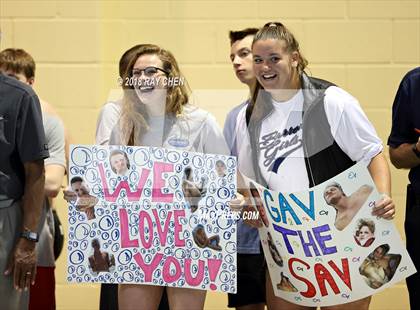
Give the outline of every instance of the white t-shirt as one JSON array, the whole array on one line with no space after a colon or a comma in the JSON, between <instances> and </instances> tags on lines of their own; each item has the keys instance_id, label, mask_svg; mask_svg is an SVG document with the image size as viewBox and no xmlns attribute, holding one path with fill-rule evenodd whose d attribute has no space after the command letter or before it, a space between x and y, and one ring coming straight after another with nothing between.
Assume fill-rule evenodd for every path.
<instances>
[{"instance_id":1,"label":"white t-shirt","mask_svg":"<svg viewBox=\"0 0 420 310\"><path fill-rule=\"evenodd\" d=\"M258 147L260 152L259 161L260 170L264 178L271 189L280 189L285 192L303 190L309 187L309 181L307 175L302 144L302 111L304 98L302 90L299 90L290 100L283 102L272 101L274 108L273 112L263 121L261 128Z\"/></svg>"},{"instance_id":2,"label":"white t-shirt","mask_svg":"<svg viewBox=\"0 0 420 310\"><path fill-rule=\"evenodd\" d=\"M96 129L95 143L99 145L108 145L110 136L113 128L117 123L119 119L121 111L121 100L115 102L111 101L106 103L102 108L98 117Z\"/></svg>"},{"instance_id":3,"label":"white t-shirt","mask_svg":"<svg viewBox=\"0 0 420 310\"><path fill-rule=\"evenodd\" d=\"M309 181L303 156L302 137L302 116L303 94L300 90L295 96L286 102L273 102L274 110L263 122L259 139L260 156L258 159L259 167L270 188L277 191L292 192L308 189ZM371 159L381 152L383 148L382 143L373 127L362 110L357 100L341 88L332 85L325 92L324 105L332 136L342 150L355 162L363 161L367 166ZM255 146L250 145L248 133L246 129L245 113L246 107L238 116L238 134L242 137L237 139L239 153L238 158L238 165L241 172L250 170L248 165L252 162L250 148Z\"/></svg>"},{"instance_id":4,"label":"white t-shirt","mask_svg":"<svg viewBox=\"0 0 420 310\"><path fill-rule=\"evenodd\" d=\"M152 118L149 122L150 130L141 138L143 146L161 146L165 148L190 151L195 152L215 154L229 154L229 150L225 141L223 134L218 125L214 116L208 112L197 107L188 104L184 106L182 115L178 116L167 136L165 141L163 141L163 118ZM118 123L113 129L110 136L109 144L114 145L118 145L123 144Z\"/></svg>"}]
</instances>

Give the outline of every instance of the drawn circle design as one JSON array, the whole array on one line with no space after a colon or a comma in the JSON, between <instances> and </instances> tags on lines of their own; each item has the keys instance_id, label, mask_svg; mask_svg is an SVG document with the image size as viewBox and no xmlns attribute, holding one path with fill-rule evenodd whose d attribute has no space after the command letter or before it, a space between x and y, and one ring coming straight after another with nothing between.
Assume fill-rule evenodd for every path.
<instances>
[{"instance_id":1,"label":"drawn circle design","mask_svg":"<svg viewBox=\"0 0 420 310\"><path fill-rule=\"evenodd\" d=\"M75 250L74 252L70 253L69 258L70 262L74 265L78 265L82 263L84 259L84 254L83 252L79 250Z\"/></svg>"},{"instance_id":2,"label":"drawn circle design","mask_svg":"<svg viewBox=\"0 0 420 310\"><path fill-rule=\"evenodd\" d=\"M228 241L226 244L225 249L227 253L232 254L236 253L237 249L236 247L236 243L231 241Z\"/></svg>"},{"instance_id":3,"label":"drawn circle design","mask_svg":"<svg viewBox=\"0 0 420 310\"><path fill-rule=\"evenodd\" d=\"M91 231L91 227L87 224L85 223L81 223L76 226L74 235L76 239L80 241L86 239L89 235Z\"/></svg>"},{"instance_id":4,"label":"drawn circle design","mask_svg":"<svg viewBox=\"0 0 420 310\"><path fill-rule=\"evenodd\" d=\"M125 282L132 282L134 279L134 274L133 276L132 272L128 271L125 271L122 276L123 276Z\"/></svg>"},{"instance_id":5,"label":"drawn circle design","mask_svg":"<svg viewBox=\"0 0 420 310\"><path fill-rule=\"evenodd\" d=\"M129 175L129 179L131 184L136 184L139 180L139 175L137 171L131 171Z\"/></svg>"},{"instance_id":6,"label":"drawn circle design","mask_svg":"<svg viewBox=\"0 0 420 310\"><path fill-rule=\"evenodd\" d=\"M169 176L168 182L170 187L174 189L177 189L180 183L179 177L175 175L174 175L170 177Z\"/></svg>"},{"instance_id":7,"label":"drawn circle design","mask_svg":"<svg viewBox=\"0 0 420 310\"><path fill-rule=\"evenodd\" d=\"M228 231L227 231L223 234L223 238L226 240L229 240L231 237L231 233Z\"/></svg>"},{"instance_id":8,"label":"drawn circle design","mask_svg":"<svg viewBox=\"0 0 420 310\"><path fill-rule=\"evenodd\" d=\"M71 152L71 156L70 157L73 164L80 167L84 167L90 165L92 161L93 156L91 150L88 148L80 146L76 146Z\"/></svg>"},{"instance_id":9,"label":"drawn circle design","mask_svg":"<svg viewBox=\"0 0 420 310\"><path fill-rule=\"evenodd\" d=\"M73 266L69 266L68 269L68 274L72 274L75 273L75 267Z\"/></svg>"},{"instance_id":10,"label":"drawn circle design","mask_svg":"<svg viewBox=\"0 0 420 310\"><path fill-rule=\"evenodd\" d=\"M91 183L95 183L99 178L97 170L93 168L89 168L86 170L85 179L86 181Z\"/></svg>"},{"instance_id":11,"label":"drawn circle design","mask_svg":"<svg viewBox=\"0 0 420 310\"><path fill-rule=\"evenodd\" d=\"M97 151L95 155L97 160L100 162L102 162L106 160L108 156L108 155L107 151L103 149L101 149Z\"/></svg>"},{"instance_id":12,"label":"drawn circle design","mask_svg":"<svg viewBox=\"0 0 420 310\"><path fill-rule=\"evenodd\" d=\"M217 196L221 199L226 199L230 196L230 192L228 188L224 187L220 187L222 188L219 188L217 192Z\"/></svg>"},{"instance_id":13,"label":"drawn circle design","mask_svg":"<svg viewBox=\"0 0 420 310\"><path fill-rule=\"evenodd\" d=\"M180 248L177 248L179 249L176 249L174 254L175 254L174 256L179 259L184 259L186 257L186 253L184 249Z\"/></svg>"},{"instance_id":14,"label":"drawn circle design","mask_svg":"<svg viewBox=\"0 0 420 310\"><path fill-rule=\"evenodd\" d=\"M78 276L82 276L84 273L85 275L86 269L84 266L78 266L76 269L76 273Z\"/></svg>"},{"instance_id":15,"label":"drawn circle design","mask_svg":"<svg viewBox=\"0 0 420 310\"><path fill-rule=\"evenodd\" d=\"M213 182L209 184L208 189L209 194L213 194L216 193L217 189L217 185Z\"/></svg>"},{"instance_id":16,"label":"drawn circle design","mask_svg":"<svg viewBox=\"0 0 420 310\"><path fill-rule=\"evenodd\" d=\"M130 231L131 235L137 235L138 233L138 225L130 225Z\"/></svg>"},{"instance_id":17,"label":"drawn circle design","mask_svg":"<svg viewBox=\"0 0 420 310\"><path fill-rule=\"evenodd\" d=\"M234 257L231 255L229 254L224 257L224 261L228 263L229 264L233 264L234 262Z\"/></svg>"},{"instance_id":18,"label":"drawn circle design","mask_svg":"<svg viewBox=\"0 0 420 310\"><path fill-rule=\"evenodd\" d=\"M225 230L231 227L234 223L235 222L231 219L226 218L228 217L221 216L216 219L217 228L218 226L221 230ZM229 231L227 231L223 234L229 233L229 236L226 238L224 239L228 240L231 236Z\"/></svg>"},{"instance_id":19,"label":"drawn circle design","mask_svg":"<svg viewBox=\"0 0 420 310\"><path fill-rule=\"evenodd\" d=\"M191 257L192 259L196 259L200 258L201 255L199 250L195 248L192 248L190 254L191 252Z\"/></svg>"},{"instance_id":20,"label":"drawn circle design","mask_svg":"<svg viewBox=\"0 0 420 310\"><path fill-rule=\"evenodd\" d=\"M142 208L145 210L146 210L150 209L151 205L151 201L148 199L144 199L142 204Z\"/></svg>"},{"instance_id":21,"label":"drawn circle design","mask_svg":"<svg viewBox=\"0 0 420 310\"><path fill-rule=\"evenodd\" d=\"M114 229L111 233L111 239L114 241L118 241L120 236L120 232L119 229Z\"/></svg>"},{"instance_id":22,"label":"drawn circle design","mask_svg":"<svg viewBox=\"0 0 420 310\"><path fill-rule=\"evenodd\" d=\"M100 229L104 231L108 231L113 228L114 224L114 220L111 216L107 215L100 219L99 224Z\"/></svg>"},{"instance_id":23,"label":"drawn circle design","mask_svg":"<svg viewBox=\"0 0 420 310\"><path fill-rule=\"evenodd\" d=\"M112 186L110 187L114 189L117 185L118 181L117 178L109 178L109 185Z\"/></svg>"},{"instance_id":24,"label":"drawn circle design","mask_svg":"<svg viewBox=\"0 0 420 310\"><path fill-rule=\"evenodd\" d=\"M198 224L199 222L199 218L195 215L191 215L191 217L189 219L189 225L191 228L195 228Z\"/></svg>"},{"instance_id":25,"label":"drawn circle design","mask_svg":"<svg viewBox=\"0 0 420 310\"><path fill-rule=\"evenodd\" d=\"M190 232L187 230L186 229L183 233L183 236L184 240L188 239L190 236Z\"/></svg>"},{"instance_id":26,"label":"drawn circle design","mask_svg":"<svg viewBox=\"0 0 420 310\"><path fill-rule=\"evenodd\" d=\"M229 285L225 284L223 284L220 286L222 291L224 292L228 292L230 288Z\"/></svg>"},{"instance_id":27,"label":"drawn circle design","mask_svg":"<svg viewBox=\"0 0 420 310\"><path fill-rule=\"evenodd\" d=\"M192 163L195 169L196 168L202 168L204 164L204 162L202 156L198 155L194 155L192 159Z\"/></svg>"},{"instance_id":28,"label":"drawn circle design","mask_svg":"<svg viewBox=\"0 0 420 310\"><path fill-rule=\"evenodd\" d=\"M230 157L231 158L228 158L226 162L227 164L227 168L232 169L236 168L236 160L234 158Z\"/></svg>"},{"instance_id":29,"label":"drawn circle design","mask_svg":"<svg viewBox=\"0 0 420 310\"><path fill-rule=\"evenodd\" d=\"M226 283L230 281L231 279L231 275L228 271L222 270L224 271L221 271L219 275L219 279L222 283Z\"/></svg>"},{"instance_id":30,"label":"drawn circle design","mask_svg":"<svg viewBox=\"0 0 420 310\"><path fill-rule=\"evenodd\" d=\"M149 186L148 188L144 188L143 191L143 193L145 197L149 197L151 196L151 192L152 192Z\"/></svg>"},{"instance_id":31,"label":"drawn circle design","mask_svg":"<svg viewBox=\"0 0 420 310\"><path fill-rule=\"evenodd\" d=\"M212 257L211 256L211 251L207 249L203 251L203 257L208 258Z\"/></svg>"},{"instance_id":32,"label":"drawn circle design","mask_svg":"<svg viewBox=\"0 0 420 310\"><path fill-rule=\"evenodd\" d=\"M161 270L157 269L157 271L156 269L153 275L155 276L153 277L159 278L161 275Z\"/></svg>"},{"instance_id":33,"label":"drawn circle design","mask_svg":"<svg viewBox=\"0 0 420 310\"><path fill-rule=\"evenodd\" d=\"M180 190L176 190L178 191L175 191L174 196L175 194L175 199L178 201L182 201L184 197L182 192Z\"/></svg>"},{"instance_id":34,"label":"drawn circle design","mask_svg":"<svg viewBox=\"0 0 420 310\"><path fill-rule=\"evenodd\" d=\"M167 159L170 163L174 163L178 162L180 158L180 154L177 152L173 151L169 151L167 155Z\"/></svg>"},{"instance_id":35,"label":"drawn circle design","mask_svg":"<svg viewBox=\"0 0 420 310\"><path fill-rule=\"evenodd\" d=\"M226 188L227 181L226 178L219 178L218 183L219 187L223 187L227 189L225 190L229 190Z\"/></svg>"},{"instance_id":36,"label":"drawn circle design","mask_svg":"<svg viewBox=\"0 0 420 310\"><path fill-rule=\"evenodd\" d=\"M216 202L214 209L218 211L224 211L224 210L227 206L225 205L221 202Z\"/></svg>"},{"instance_id":37,"label":"drawn circle design","mask_svg":"<svg viewBox=\"0 0 420 310\"><path fill-rule=\"evenodd\" d=\"M178 286L181 287L185 285L185 280L183 279L179 279L177 283Z\"/></svg>"},{"instance_id":38,"label":"drawn circle design","mask_svg":"<svg viewBox=\"0 0 420 310\"><path fill-rule=\"evenodd\" d=\"M78 168L74 166L70 168L70 175L75 176L79 174L79 168Z\"/></svg>"},{"instance_id":39,"label":"drawn circle design","mask_svg":"<svg viewBox=\"0 0 420 310\"><path fill-rule=\"evenodd\" d=\"M144 166L148 163L150 159L150 155L148 151L145 149L139 149L134 152L133 159L136 165L140 166Z\"/></svg>"},{"instance_id":40,"label":"drawn circle design","mask_svg":"<svg viewBox=\"0 0 420 310\"><path fill-rule=\"evenodd\" d=\"M210 207L214 206L215 202L215 201L214 197L210 196L209 195L206 199L206 206L210 208Z\"/></svg>"}]
</instances>

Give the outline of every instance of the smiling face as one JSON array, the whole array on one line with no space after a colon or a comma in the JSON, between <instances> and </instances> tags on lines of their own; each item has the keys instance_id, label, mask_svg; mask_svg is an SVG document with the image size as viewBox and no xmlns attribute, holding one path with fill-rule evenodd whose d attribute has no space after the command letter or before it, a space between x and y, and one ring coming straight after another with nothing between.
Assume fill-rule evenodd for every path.
<instances>
[{"instance_id":1,"label":"smiling face","mask_svg":"<svg viewBox=\"0 0 420 310\"><path fill-rule=\"evenodd\" d=\"M251 86L255 78L253 70L253 62L251 48L254 35L248 35L242 39L234 42L231 46L230 60L231 60L235 73L238 79L243 83Z\"/></svg>"},{"instance_id":2,"label":"smiling face","mask_svg":"<svg viewBox=\"0 0 420 310\"><path fill-rule=\"evenodd\" d=\"M344 194L341 189L336 186L329 186L325 189L324 194L324 198L327 204L332 206L337 204L340 199L344 196Z\"/></svg>"},{"instance_id":3,"label":"smiling face","mask_svg":"<svg viewBox=\"0 0 420 310\"><path fill-rule=\"evenodd\" d=\"M114 155L110 158L110 162L112 167L118 175L123 175L127 172L128 168L127 165L127 161L124 155L119 153Z\"/></svg>"},{"instance_id":4,"label":"smiling face","mask_svg":"<svg viewBox=\"0 0 420 310\"><path fill-rule=\"evenodd\" d=\"M166 101L166 94L167 92L164 86L166 79L166 74L162 71L157 69L155 73L150 73L151 70L145 69L152 67L160 69L163 69L163 64L160 58L155 54L147 54L139 56L134 65L132 70L134 81L135 86L135 90L140 101L146 105L158 104Z\"/></svg>"},{"instance_id":5,"label":"smiling face","mask_svg":"<svg viewBox=\"0 0 420 310\"><path fill-rule=\"evenodd\" d=\"M264 89L270 92L270 90L287 89L292 89L295 82L296 71L298 55L296 52L290 53L286 51L284 40L268 39L266 40L259 40L254 43L252 49L254 65L253 65L255 76Z\"/></svg>"}]
</instances>

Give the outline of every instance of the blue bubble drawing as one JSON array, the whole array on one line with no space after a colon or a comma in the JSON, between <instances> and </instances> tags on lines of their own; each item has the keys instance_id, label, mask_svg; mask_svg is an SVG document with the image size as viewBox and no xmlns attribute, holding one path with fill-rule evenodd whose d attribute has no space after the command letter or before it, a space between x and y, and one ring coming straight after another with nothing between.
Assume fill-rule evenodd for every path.
<instances>
[{"instance_id":1,"label":"blue bubble drawing","mask_svg":"<svg viewBox=\"0 0 420 310\"><path fill-rule=\"evenodd\" d=\"M78 265L82 263L84 259L84 253L82 251L78 250L77 250L70 253L69 258L70 262L74 265Z\"/></svg>"},{"instance_id":2,"label":"blue bubble drawing","mask_svg":"<svg viewBox=\"0 0 420 310\"><path fill-rule=\"evenodd\" d=\"M74 148L71 152L70 158L72 163L76 166L83 167L88 166L92 161L92 153L90 149L85 147L79 146Z\"/></svg>"},{"instance_id":3,"label":"blue bubble drawing","mask_svg":"<svg viewBox=\"0 0 420 310\"><path fill-rule=\"evenodd\" d=\"M91 231L91 228L89 224L85 223L81 223L76 226L74 236L76 239L80 241L85 239L88 238Z\"/></svg>"}]
</instances>

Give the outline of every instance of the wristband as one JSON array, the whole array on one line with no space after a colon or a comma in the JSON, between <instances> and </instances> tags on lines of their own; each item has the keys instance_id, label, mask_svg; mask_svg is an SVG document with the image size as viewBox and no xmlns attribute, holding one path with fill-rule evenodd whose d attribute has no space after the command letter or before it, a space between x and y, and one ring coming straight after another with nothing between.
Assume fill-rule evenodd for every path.
<instances>
[{"instance_id":1,"label":"wristband","mask_svg":"<svg viewBox=\"0 0 420 310\"><path fill-rule=\"evenodd\" d=\"M26 230L22 232L20 236L21 237L33 242L38 242L38 233L27 230Z\"/></svg>"}]
</instances>

